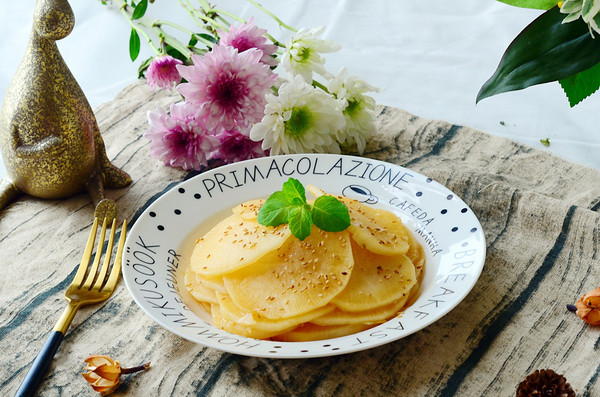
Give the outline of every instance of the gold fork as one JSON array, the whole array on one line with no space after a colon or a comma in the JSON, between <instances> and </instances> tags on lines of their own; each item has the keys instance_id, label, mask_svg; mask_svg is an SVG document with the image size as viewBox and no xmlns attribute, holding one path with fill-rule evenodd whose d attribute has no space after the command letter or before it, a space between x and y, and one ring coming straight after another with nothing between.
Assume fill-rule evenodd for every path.
<instances>
[{"instance_id":1,"label":"gold fork","mask_svg":"<svg viewBox=\"0 0 600 397\"><path fill-rule=\"evenodd\" d=\"M81 306L100 302L108 299L115 289L119 278L122 255L126 237L127 221L123 221L116 257L110 273L108 271L110 264L116 230L116 219L113 219L106 250L105 258L102 267L98 271L102 252L102 247L105 239L107 227L107 221L105 217L102 225L99 242L94 259L90 266L91 258L99 222L98 218L95 218L82 259L75 277L65 294L65 298L69 303L35 360L15 396L33 396L38 386L45 374L76 312Z\"/></svg>"}]
</instances>

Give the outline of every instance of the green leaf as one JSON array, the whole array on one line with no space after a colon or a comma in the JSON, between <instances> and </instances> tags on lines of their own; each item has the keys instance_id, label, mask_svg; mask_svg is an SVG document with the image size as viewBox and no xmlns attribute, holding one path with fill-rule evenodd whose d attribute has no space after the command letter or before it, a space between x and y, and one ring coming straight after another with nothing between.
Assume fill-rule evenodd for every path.
<instances>
[{"instance_id":1,"label":"green leaf","mask_svg":"<svg viewBox=\"0 0 600 397\"><path fill-rule=\"evenodd\" d=\"M499 1L513 6L525 8L540 9L547 10L557 5L557 0L497 0Z\"/></svg>"},{"instance_id":2,"label":"green leaf","mask_svg":"<svg viewBox=\"0 0 600 397\"><path fill-rule=\"evenodd\" d=\"M129 49L130 57L133 62L137 58L140 52L140 39L139 35L136 30L132 28L129 41Z\"/></svg>"},{"instance_id":3,"label":"green leaf","mask_svg":"<svg viewBox=\"0 0 600 397\"><path fill-rule=\"evenodd\" d=\"M148 5L148 0L141 0L135 7L133 12L132 15L131 20L136 20L141 18L145 15Z\"/></svg>"},{"instance_id":4,"label":"green leaf","mask_svg":"<svg viewBox=\"0 0 600 397\"><path fill-rule=\"evenodd\" d=\"M185 63L186 63L187 59L187 57L179 51L173 47L169 45L167 45L165 51L166 53L174 58L178 59Z\"/></svg>"},{"instance_id":5,"label":"green leaf","mask_svg":"<svg viewBox=\"0 0 600 397\"><path fill-rule=\"evenodd\" d=\"M564 14L560 13L559 7L554 7L540 16L521 32L509 46L503 56L497 69L490 79L483 85L477 96L476 101L505 92L523 89L533 85L564 79L587 69L600 62L600 40L594 40L590 34L587 24L580 19L572 22L563 24Z\"/></svg>"},{"instance_id":6,"label":"green leaf","mask_svg":"<svg viewBox=\"0 0 600 397\"><path fill-rule=\"evenodd\" d=\"M263 204L258 213L257 220L259 224L267 226L277 226L288 222L290 209L293 208L287 199L286 195L281 191L275 191Z\"/></svg>"},{"instance_id":7,"label":"green leaf","mask_svg":"<svg viewBox=\"0 0 600 397\"><path fill-rule=\"evenodd\" d=\"M150 57L147 59L141 64L140 65L138 69L138 79L143 77L145 73L145 72L154 58L155 57Z\"/></svg>"},{"instance_id":8,"label":"green leaf","mask_svg":"<svg viewBox=\"0 0 600 397\"><path fill-rule=\"evenodd\" d=\"M207 40L216 44L218 41L215 37L209 34L203 33L196 33L196 36L199 36Z\"/></svg>"},{"instance_id":9,"label":"green leaf","mask_svg":"<svg viewBox=\"0 0 600 397\"><path fill-rule=\"evenodd\" d=\"M288 181L284 182L282 191L284 192L289 202L294 205L301 205L306 203L306 196L304 187L298 180L293 178L289 178Z\"/></svg>"},{"instance_id":10,"label":"green leaf","mask_svg":"<svg viewBox=\"0 0 600 397\"><path fill-rule=\"evenodd\" d=\"M574 15L569 15L568 21L572 19L571 18L577 19L580 15L578 14L575 18L574 14L581 11L582 11L582 7L583 5L581 0L565 0L560 8L561 9L561 13L566 14L572 14Z\"/></svg>"},{"instance_id":11,"label":"green leaf","mask_svg":"<svg viewBox=\"0 0 600 397\"><path fill-rule=\"evenodd\" d=\"M333 196L322 196L316 199L313 206L307 203L304 186L297 180L291 177L283 185L282 190L274 192L262 205L257 216L258 223L267 226L276 226L288 222L291 233L298 239L303 240L310 234L313 224L324 231L335 232L345 230L350 224L350 218L348 209L343 203Z\"/></svg>"},{"instance_id":12,"label":"green leaf","mask_svg":"<svg viewBox=\"0 0 600 397\"><path fill-rule=\"evenodd\" d=\"M597 15L600 10L600 3L597 1L588 0L584 0L582 4L582 18L587 24L596 15Z\"/></svg>"},{"instance_id":13,"label":"green leaf","mask_svg":"<svg viewBox=\"0 0 600 397\"><path fill-rule=\"evenodd\" d=\"M328 232L338 232L344 230L350 226L350 218L348 208L340 201L336 197L324 195L317 198L313 204L312 213L312 220L316 227Z\"/></svg>"},{"instance_id":14,"label":"green leaf","mask_svg":"<svg viewBox=\"0 0 600 397\"><path fill-rule=\"evenodd\" d=\"M294 207L289 211L289 227L292 234L298 239L303 240L310 235L312 226L311 209L311 205L305 204L300 206Z\"/></svg>"},{"instance_id":15,"label":"green leaf","mask_svg":"<svg viewBox=\"0 0 600 397\"><path fill-rule=\"evenodd\" d=\"M573 76L571 76L565 79L561 79L559 82L565 93L569 101L571 107L573 107L595 92L600 88L600 62L594 66Z\"/></svg>"}]
</instances>

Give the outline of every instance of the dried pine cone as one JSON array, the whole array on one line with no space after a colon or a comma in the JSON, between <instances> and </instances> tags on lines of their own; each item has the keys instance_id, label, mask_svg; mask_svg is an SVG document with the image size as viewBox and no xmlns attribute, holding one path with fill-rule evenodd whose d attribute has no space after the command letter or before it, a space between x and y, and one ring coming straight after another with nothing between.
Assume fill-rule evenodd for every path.
<instances>
[{"instance_id":1,"label":"dried pine cone","mask_svg":"<svg viewBox=\"0 0 600 397\"><path fill-rule=\"evenodd\" d=\"M546 369L537 370L525 378L518 386L516 394L517 397L575 397L576 395L574 391L564 376L558 374L552 370Z\"/></svg>"}]
</instances>

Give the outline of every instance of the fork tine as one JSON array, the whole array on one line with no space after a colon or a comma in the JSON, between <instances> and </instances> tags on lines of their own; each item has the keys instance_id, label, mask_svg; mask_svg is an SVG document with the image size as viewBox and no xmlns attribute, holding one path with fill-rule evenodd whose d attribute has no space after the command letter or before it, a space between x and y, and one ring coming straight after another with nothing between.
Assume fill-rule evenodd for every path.
<instances>
[{"instance_id":1,"label":"fork tine","mask_svg":"<svg viewBox=\"0 0 600 397\"><path fill-rule=\"evenodd\" d=\"M77 286L81 285L84 279L91 256L95 240L97 230L98 222L98 218L95 218L90 233L82 259L77 272L71 285Z\"/></svg>"},{"instance_id":2,"label":"fork tine","mask_svg":"<svg viewBox=\"0 0 600 397\"><path fill-rule=\"evenodd\" d=\"M116 256L115 261L108 280L104 286L103 290L112 292L115 288L119 278L121 268L122 260L122 255L125 243L127 232L127 220L125 219L123 223Z\"/></svg>"},{"instance_id":3,"label":"fork tine","mask_svg":"<svg viewBox=\"0 0 600 397\"><path fill-rule=\"evenodd\" d=\"M109 239L106 250L104 261L99 273L94 284L91 289L99 291L105 281L106 275L108 271L110 264L115 236L116 228L116 219L113 217ZM106 217L104 224L106 227Z\"/></svg>"},{"instance_id":4,"label":"fork tine","mask_svg":"<svg viewBox=\"0 0 600 397\"><path fill-rule=\"evenodd\" d=\"M107 225L107 220L108 219L104 218L99 240L98 241L98 245L96 249L96 252L93 263L88 273L88 275L82 287L82 288L87 289L91 288L93 283L96 278L96 275L103 249L103 245L105 237Z\"/></svg>"}]
</instances>

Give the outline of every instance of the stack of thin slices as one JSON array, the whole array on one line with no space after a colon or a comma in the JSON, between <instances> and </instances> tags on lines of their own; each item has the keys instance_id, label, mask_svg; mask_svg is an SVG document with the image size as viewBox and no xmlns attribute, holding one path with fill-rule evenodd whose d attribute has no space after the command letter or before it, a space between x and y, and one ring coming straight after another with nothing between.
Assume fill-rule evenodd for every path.
<instances>
[{"instance_id":1,"label":"stack of thin slices","mask_svg":"<svg viewBox=\"0 0 600 397\"><path fill-rule=\"evenodd\" d=\"M341 232L326 232L313 226L309 236L302 241L292 235L287 224L272 227L259 224L256 216L264 200L253 200L239 205L232 210L232 214L215 226L196 242L185 277L186 289L212 316L214 325L228 332L252 338L286 341L306 341L327 339L359 332L389 320L395 316L416 299L423 273L425 258L424 250L397 216L391 212L366 206L355 200L344 197L338 197L348 208L352 226ZM316 197L325 193L311 186L310 190Z\"/></svg>"}]
</instances>

